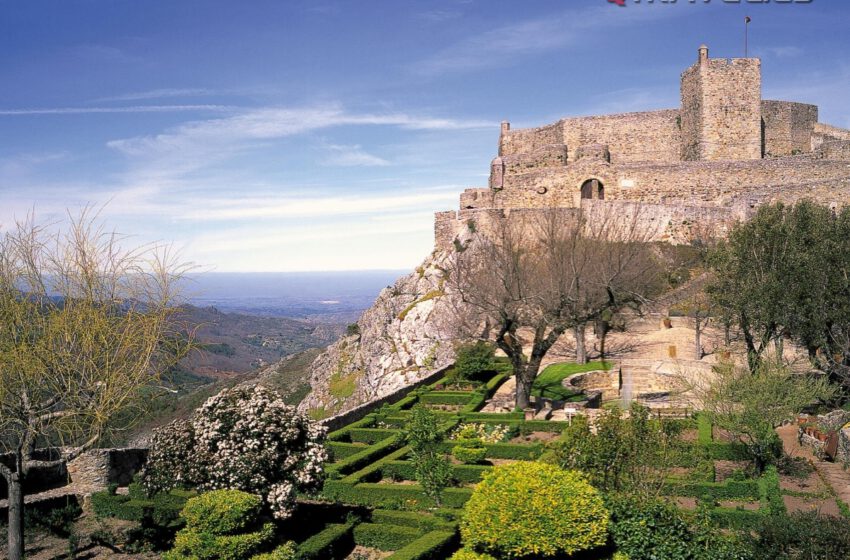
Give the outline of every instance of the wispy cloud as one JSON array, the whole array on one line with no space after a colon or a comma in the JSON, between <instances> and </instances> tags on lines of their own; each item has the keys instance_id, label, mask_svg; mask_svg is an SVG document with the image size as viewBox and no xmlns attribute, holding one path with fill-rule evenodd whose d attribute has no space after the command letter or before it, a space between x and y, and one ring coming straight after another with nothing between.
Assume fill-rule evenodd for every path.
<instances>
[{"instance_id":1,"label":"wispy cloud","mask_svg":"<svg viewBox=\"0 0 850 560\"><path fill-rule=\"evenodd\" d=\"M353 113L336 106L305 108L263 108L244 111L232 116L188 122L158 134L113 140L107 143L108 147L132 158L135 166L132 172L136 176L132 181L173 178L223 160L236 154L257 142L269 141L318 130L342 126L392 126L412 130L457 130L496 127L495 123L476 120L461 120L416 116L403 113ZM360 155L359 164L369 163L378 164L377 158L369 160ZM359 159L354 153L348 163L353 164Z\"/></svg>"},{"instance_id":2,"label":"wispy cloud","mask_svg":"<svg viewBox=\"0 0 850 560\"><path fill-rule=\"evenodd\" d=\"M99 98L95 101L133 101L182 97L204 96L217 95L223 92L204 88L161 88L151 90L138 92L134 92L118 95Z\"/></svg>"},{"instance_id":3,"label":"wispy cloud","mask_svg":"<svg viewBox=\"0 0 850 560\"><path fill-rule=\"evenodd\" d=\"M599 21L604 21L608 30L645 21L674 16L678 11L674 10L624 10L612 19L610 7L601 5L591 8L571 9L545 17L525 20L492 29L470 37L444 49L414 65L412 69L414 73L425 76L433 76L447 73L495 67L511 63L518 59L563 48L587 36L589 30L597 30Z\"/></svg>"},{"instance_id":4,"label":"wispy cloud","mask_svg":"<svg viewBox=\"0 0 850 560\"><path fill-rule=\"evenodd\" d=\"M364 151L360 145L349 145L329 144L324 147L330 154L324 161L324 165L339 166L363 167L386 166L390 165L390 161Z\"/></svg>"},{"instance_id":5,"label":"wispy cloud","mask_svg":"<svg viewBox=\"0 0 850 560\"><path fill-rule=\"evenodd\" d=\"M233 106L204 104L198 105L143 105L116 107L66 107L42 108L0 109L0 116L54 115L76 115L110 113L152 113L175 112L218 111L230 112L239 109Z\"/></svg>"},{"instance_id":6,"label":"wispy cloud","mask_svg":"<svg viewBox=\"0 0 850 560\"><path fill-rule=\"evenodd\" d=\"M761 57L786 58L796 57L801 55L805 52L801 47L794 45L788 45L784 46L762 47L754 49L756 56Z\"/></svg>"}]
</instances>

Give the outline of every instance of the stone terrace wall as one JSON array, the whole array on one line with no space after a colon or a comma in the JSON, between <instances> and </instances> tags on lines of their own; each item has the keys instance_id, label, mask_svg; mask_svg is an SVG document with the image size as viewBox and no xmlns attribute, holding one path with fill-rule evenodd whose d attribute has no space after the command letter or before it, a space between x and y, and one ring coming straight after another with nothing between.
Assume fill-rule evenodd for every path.
<instances>
[{"instance_id":1,"label":"stone terrace wall","mask_svg":"<svg viewBox=\"0 0 850 560\"><path fill-rule=\"evenodd\" d=\"M777 101L762 101L761 109L764 126L764 151L765 157L771 157L786 156L812 152L812 135L818 119L818 106L800 103Z\"/></svg>"}]
</instances>

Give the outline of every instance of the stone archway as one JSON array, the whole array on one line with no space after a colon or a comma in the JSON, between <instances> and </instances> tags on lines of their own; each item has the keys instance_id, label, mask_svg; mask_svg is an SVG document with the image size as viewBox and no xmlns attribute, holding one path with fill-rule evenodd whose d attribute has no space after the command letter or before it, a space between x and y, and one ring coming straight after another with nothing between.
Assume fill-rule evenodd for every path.
<instances>
[{"instance_id":1,"label":"stone archway","mask_svg":"<svg viewBox=\"0 0 850 560\"><path fill-rule=\"evenodd\" d=\"M604 186L602 182L597 179L587 179L581 186L581 199L593 199L604 200Z\"/></svg>"}]
</instances>

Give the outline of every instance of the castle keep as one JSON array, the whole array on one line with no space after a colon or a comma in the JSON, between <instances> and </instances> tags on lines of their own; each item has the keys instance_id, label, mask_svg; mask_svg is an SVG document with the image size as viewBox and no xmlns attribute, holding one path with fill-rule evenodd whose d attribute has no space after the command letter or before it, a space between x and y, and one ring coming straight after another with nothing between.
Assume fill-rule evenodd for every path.
<instances>
[{"instance_id":1,"label":"castle keep","mask_svg":"<svg viewBox=\"0 0 850 560\"><path fill-rule=\"evenodd\" d=\"M460 195L460 210L436 213L435 234L437 249L449 249L457 235L472 221L485 228L488 221L551 207L597 209L604 208L627 214L640 207L641 219L653 223L655 239L686 243L694 234L695 224L704 232L722 236L733 221L746 218L758 205L778 201L792 203L804 197L835 207L850 203L850 131L818 122L818 107L798 102L762 100L760 59L710 59L708 47L700 46L696 63L681 74L681 103L678 109L565 119L539 128L512 130L509 123L502 122L497 157L492 161L488 188L469 188Z\"/></svg>"}]
</instances>

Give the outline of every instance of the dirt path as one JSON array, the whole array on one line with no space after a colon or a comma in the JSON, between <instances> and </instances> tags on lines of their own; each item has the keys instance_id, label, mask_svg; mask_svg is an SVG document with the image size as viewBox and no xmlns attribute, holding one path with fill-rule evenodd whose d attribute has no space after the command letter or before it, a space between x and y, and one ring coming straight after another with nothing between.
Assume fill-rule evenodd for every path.
<instances>
[{"instance_id":1,"label":"dirt path","mask_svg":"<svg viewBox=\"0 0 850 560\"><path fill-rule=\"evenodd\" d=\"M798 427L794 425L781 426L777 431L783 443L784 449L790 456L804 458L813 464L821 478L832 490L837 497L846 505L850 506L850 472L844 469L842 465L817 459L809 448L801 445L798 440ZM831 513L832 508L827 507L822 513Z\"/></svg>"}]
</instances>

